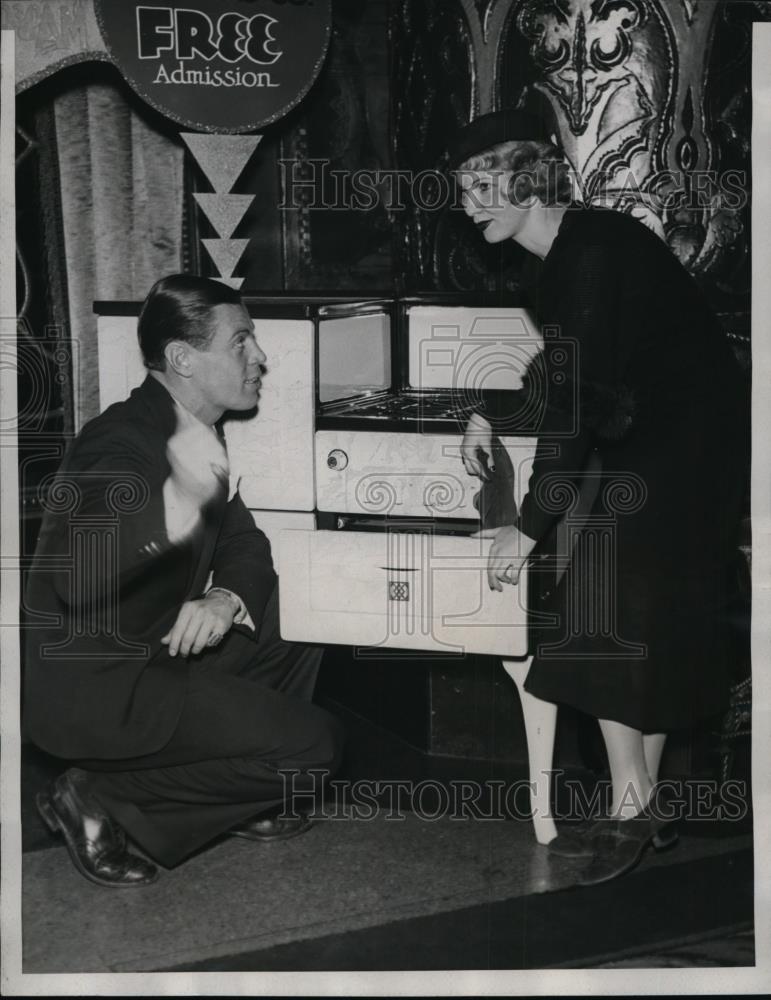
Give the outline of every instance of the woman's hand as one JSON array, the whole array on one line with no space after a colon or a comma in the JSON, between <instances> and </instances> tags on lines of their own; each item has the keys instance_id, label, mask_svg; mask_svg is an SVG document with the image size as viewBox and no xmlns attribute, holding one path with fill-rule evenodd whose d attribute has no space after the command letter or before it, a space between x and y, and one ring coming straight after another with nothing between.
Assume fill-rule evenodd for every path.
<instances>
[{"instance_id":1,"label":"woman's hand","mask_svg":"<svg viewBox=\"0 0 771 1000\"><path fill-rule=\"evenodd\" d=\"M474 413L469 419L461 446L461 458L465 469L468 474L486 480L488 477L483 463L480 459L479 452L480 450L487 455L489 468L493 471L491 442L492 432L490 424L478 414Z\"/></svg>"},{"instance_id":2,"label":"woman's hand","mask_svg":"<svg viewBox=\"0 0 771 1000\"><path fill-rule=\"evenodd\" d=\"M535 540L525 535L514 525L506 525L496 530L488 558L488 583L491 589L502 592L504 584L517 585L523 566L536 544Z\"/></svg>"}]
</instances>

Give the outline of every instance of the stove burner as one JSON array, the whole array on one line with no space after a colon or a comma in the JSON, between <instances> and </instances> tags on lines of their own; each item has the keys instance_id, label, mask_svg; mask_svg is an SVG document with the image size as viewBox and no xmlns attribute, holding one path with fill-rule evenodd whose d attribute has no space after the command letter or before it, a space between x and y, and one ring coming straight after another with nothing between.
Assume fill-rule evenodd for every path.
<instances>
[{"instance_id":1,"label":"stove burner","mask_svg":"<svg viewBox=\"0 0 771 1000\"><path fill-rule=\"evenodd\" d=\"M323 413L330 415L340 415L397 420L450 420L465 421L474 407L472 403L459 401L454 395L427 393L403 393L405 394L349 399L323 407Z\"/></svg>"}]
</instances>

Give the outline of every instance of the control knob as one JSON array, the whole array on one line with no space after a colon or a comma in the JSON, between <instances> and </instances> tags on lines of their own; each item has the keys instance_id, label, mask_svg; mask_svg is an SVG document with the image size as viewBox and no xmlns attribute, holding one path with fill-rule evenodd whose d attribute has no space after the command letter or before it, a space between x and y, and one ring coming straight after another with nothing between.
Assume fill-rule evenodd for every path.
<instances>
[{"instance_id":1,"label":"control knob","mask_svg":"<svg viewBox=\"0 0 771 1000\"><path fill-rule=\"evenodd\" d=\"M338 471L342 471L348 466L349 460L347 455L342 449L335 449L329 452L327 460L328 468Z\"/></svg>"}]
</instances>

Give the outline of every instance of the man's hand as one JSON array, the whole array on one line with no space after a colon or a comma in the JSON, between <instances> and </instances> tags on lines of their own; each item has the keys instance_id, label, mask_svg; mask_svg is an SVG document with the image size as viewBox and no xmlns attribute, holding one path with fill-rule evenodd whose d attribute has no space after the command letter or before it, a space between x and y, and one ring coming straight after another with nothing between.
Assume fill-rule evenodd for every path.
<instances>
[{"instance_id":1,"label":"man's hand","mask_svg":"<svg viewBox=\"0 0 771 1000\"><path fill-rule=\"evenodd\" d=\"M171 471L163 489L167 533L172 542L179 542L192 532L199 522L202 509L228 480L228 461L225 449L215 432L197 420L182 407L177 405L177 429L167 443L167 456Z\"/></svg>"},{"instance_id":2,"label":"man's hand","mask_svg":"<svg viewBox=\"0 0 771 1000\"><path fill-rule=\"evenodd\" d=\"M474 413L469 419L461 446L461 458L466 471L470 475L484 479L488 478L483 464L478 454L479 450L486 453L491 470L495 468L492 464L492 447L491 443L492 433L490 424L478 414Z\"/></svg>"},{"instance_id":3,"label":"man's hand","mask_svg":"<svg viewBox=\"0 0 771 1000\"><path fill-rule=\"evenodd\" d=\"M488 583L491 589L502 592L504 584L517 585L523 566L536 544L535 540L525 535L513 524L496 529L488 557ZM477 537L487 537L487 532L480 532Z\"/></svg>"},{"instance_id":4,"label":"man's hand","mask_svg":"<svg viewBox=\"0 0 771 1000\"><path fill-rule=\"evenodd\" d=\"M216 646L228 632L232 626L236 611L235 601L222 592L214 592L203 598L186 602L181 608L174 625L167 635L162 638L161 642L169 647L169 656L175 656L179 653L186 658L190 653L197 654L207 647Z\"/></svg>"}]
</instances>

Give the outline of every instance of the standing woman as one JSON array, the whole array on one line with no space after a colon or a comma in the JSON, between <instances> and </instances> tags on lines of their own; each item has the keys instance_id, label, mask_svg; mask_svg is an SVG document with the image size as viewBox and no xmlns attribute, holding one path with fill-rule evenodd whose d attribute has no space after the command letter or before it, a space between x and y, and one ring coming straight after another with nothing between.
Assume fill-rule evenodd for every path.
<instances>
[{"instance_id":1,"label":"standing woman","mask_svg":"<svg viewBox=\"0 0 771 1000\"><path fill-rule=\"evenodd\" d=\"M490 552L487 579L494 590L515 582L530 555L567 553L555 530L571 501L592 480L598 487L591 514L611 525L609 544L576 544L567 572L531 575L531 666L524 688L539 699L572 706L598 719L608 755L612 787L611 817L594 824L583 841L563 832L550 849L590 857L582 884L604 882L634 867L648 844L661 845L663 823L651 800L667 733L699 724L724 708L730 665L728 620L729 567L735 550L746 469L746 401L738 364L700 289L658 235L629 215L572 204L569 171L538 120L519 112L500 112L478 118L459 132L450 158L462 191L463 209L489 244L512 239L544 261L534 304L539 327L553 332L525 377L525 394L546 393L533 472L517 523L498 530ZM492 429L504 433L518 422L502 395L489 393L486 412L471 415L461 452L469 474L485 476L478 449L489 454ZM575 357L574 375L558 381L567 357Z\"/></svg>"}]
</instances>

